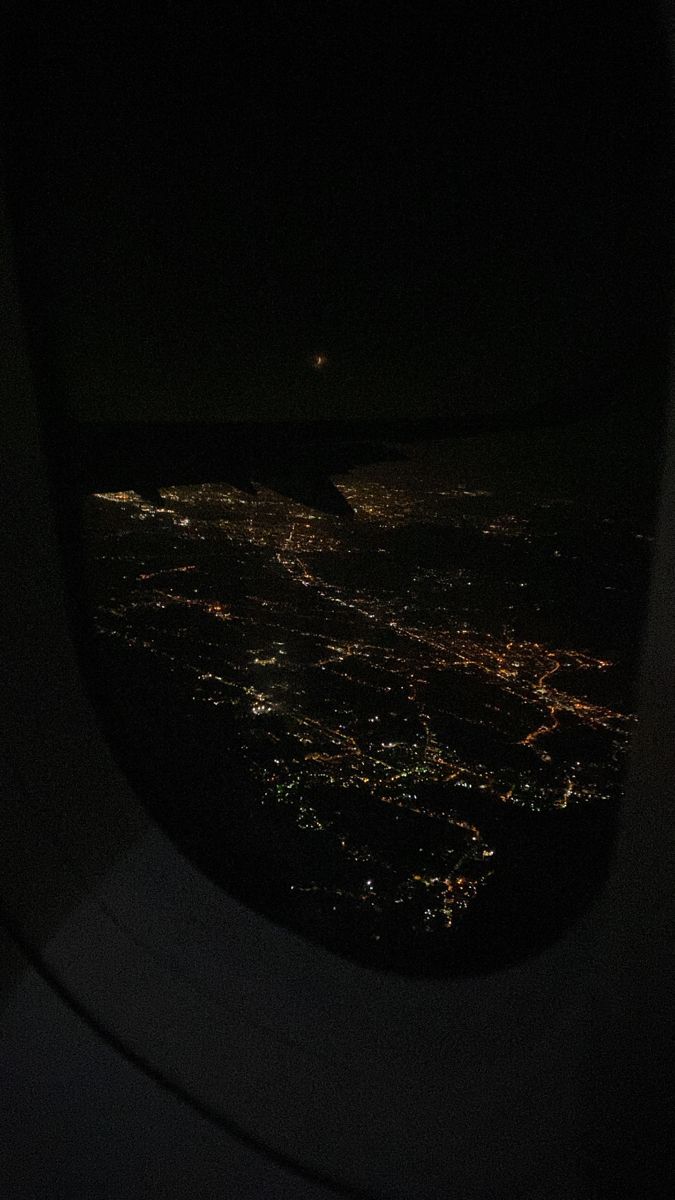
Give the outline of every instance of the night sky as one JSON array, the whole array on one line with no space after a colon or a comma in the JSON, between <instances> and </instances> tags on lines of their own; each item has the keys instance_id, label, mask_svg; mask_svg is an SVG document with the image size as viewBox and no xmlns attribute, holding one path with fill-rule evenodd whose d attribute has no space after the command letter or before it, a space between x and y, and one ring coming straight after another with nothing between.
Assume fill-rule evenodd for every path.
<instances>
[{"instance_id":1,"label":"night sky","mask_svg":"<svg viewBox=\"0 0 675 1200\"><path fill-rule=\"evenodd\" d=\"M368 5L356 2L249 3L213 15L190 3L44 6L15 5L5 52L5 168L27 315L41 366L43 393L76 419L211 420L419 417L571 404L583 412L610 399L634 405L665 371L670 265L669 225L672 184L667 53L655 6L614 0L568 4L543 2Z\"/></svg>"}]
</instances>

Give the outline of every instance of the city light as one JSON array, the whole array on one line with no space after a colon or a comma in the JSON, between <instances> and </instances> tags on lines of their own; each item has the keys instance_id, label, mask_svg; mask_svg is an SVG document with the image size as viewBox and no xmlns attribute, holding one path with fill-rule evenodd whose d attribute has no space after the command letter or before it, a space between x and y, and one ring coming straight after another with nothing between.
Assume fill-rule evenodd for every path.
<instances>
[{"instance_id":1,"label":"city light","mask_svg":"<svg viewBox=\"0 0 675 1200\"><path fill-rule=\"evenodd\" d=\"M192 682L194 704L227 705L241 722L241 738L259 785L259 804L272 804L306 836L321 838L341 867L345 882L293 879L293 893L328 899L331 913L349 904L430 930L450 929L500 867L500 843L486 832L478 803L542 814L606 802L614 793L635 717L627 710L589 697L584 680L611 675L613 661L588 650L519 635L478 618L484 577L458 558L416 563L413 550L407 576L385 569L381 582L373 564L391 560L392 537L409 528L468 528L489 543L533 545L539 535L535 512L502 511L491 490L459 484L432 489L364 472L339 481L358 518L349 528L335 516L314 512L266 490L235 505L231 488L211 486L205 511L205 488L164 488L161 509L130 492L97 496L98 505L112 505L119 513L111 535L93 549L110 557L110 540L136 538L141 568L124 574L114 595L101 596L96 618L99 634L159 657ZM339 796L352 796L368 807L369 834ZM528 589L530 577L504 581L504 588ZM363 864L373 872L359 881L350 864ZM147 521L153 524L156 545L150 547ZM586 751L580 756L576 739L583 735ZM387 850L378 845L377 821ZM144 532L132 533L141 517Z\"/></svg>"}]
</instances>

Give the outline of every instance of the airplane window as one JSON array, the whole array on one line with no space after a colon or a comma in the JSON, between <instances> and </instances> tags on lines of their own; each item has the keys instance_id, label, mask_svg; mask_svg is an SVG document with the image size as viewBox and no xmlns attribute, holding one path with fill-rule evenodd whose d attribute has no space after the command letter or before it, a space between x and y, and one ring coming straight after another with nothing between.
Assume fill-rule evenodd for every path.
<instances>
[{"instance_id":1,"label":"airplane window","mask_svg":"<svg viewBox=\"0 0 675 1200\"><path fill-rule=\"evenodd\" d=\"M106 736L144 805L190 859L241 901L336 952L373 966L412 973L490 971L536 951L566 930L596 896L608 871L630 744L660 465L670 296L668 73L657 14L650 6L520 6L489 15L487 5L460 6L449 23L403 8L386 26L356 5L257 5L210 26L186 5L162 5L156 24L106 13L45 26L24 13L8 75L5 161L16 239L83 673Z\"/></svg>"},{"instance_id":2,"label":"airplane window","mask_svg":"<svg viewBox=\"0 0 675 1200\"><path fill-rule=\"evenodd\" d=\"M424 441L334 475L351 515L280 480L257 478L250 492L229 482L163 487L153 497L133 489L97 493L86 501L85 525L93 643L88 655L99 710L130 776L155 813L211 872L255 906L329 944L375 961L399 956L408 967L441 960L461 942L464 960L483 965L486 957L543 936L579 910L602 876L634 719L632 693L653 526L647 505L655 445L635 449L633 429L606 418L561 428ZM628 469L639 472L637 495L625 486Z\"/></svg>"}]
</instances>

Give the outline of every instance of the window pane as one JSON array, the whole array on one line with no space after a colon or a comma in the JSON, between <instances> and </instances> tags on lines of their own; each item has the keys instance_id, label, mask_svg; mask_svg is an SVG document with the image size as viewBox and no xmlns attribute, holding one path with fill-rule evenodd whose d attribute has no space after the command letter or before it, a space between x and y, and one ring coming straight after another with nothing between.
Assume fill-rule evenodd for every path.
<instances>
[{"instance_id":1,"label":"window pane","mask_svg":"<svg viewBox=\"0 0 675 1200\"><path fill-rule=\"evenodd\" d=\"M599 890L608 867L635 707L635 684L658 482L670 302L672 173L666 43L655 4L401 6L382 22L374 5L252 3L208 15L184 3L44 12L20 5L2 74L6 174L25 306L82 667L106 733L141 800L190 857L242 901L339 952L369 963L409 971L494 969L558 936Z\"/></svg>"},{"instance_id":2,"label":"window pane","mask_svg":"<svg viewBox=\"0 0 675 1200\"><path fill-rule=\"evenodd\" d=\"M210 873L249 904L349 955L405 969L486 969L536 947L559 932L582 910L604 879L634 716L634 692L656 491L659 423L653 404L649 426L611 416L546 429L394 443L376 449L348 443L313 450L361 463L334 476L351 514L298 502L300 475L286 492L256 482L254 494L226 483L162 487L151 497L135 491L96 493L86 503L86 539L93 625L89 670L106 730L133 782L158 818Z\"/></svg>"}]
</instances>

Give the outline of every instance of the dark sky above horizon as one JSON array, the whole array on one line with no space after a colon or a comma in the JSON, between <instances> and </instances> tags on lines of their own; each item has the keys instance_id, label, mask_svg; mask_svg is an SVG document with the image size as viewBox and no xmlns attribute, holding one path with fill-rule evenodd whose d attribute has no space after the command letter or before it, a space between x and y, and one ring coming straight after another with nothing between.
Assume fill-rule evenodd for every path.
<instances>
[{"instance_id":1,"label":"dark sky above horizon","mask_svg":"<svg viewBox=\"0 0 675 1200\"><path fill-rule=\"evenodd\" d=\"M627 404L664 361L669 282L671 172L667 51L654 6L626 2L386 5L349 2L251 3L211 14L187 2L126 6L14 6L5 64L5 165L27 307L51 395L78 419L208 420L411 417L516 409L538 401L552 410L574 398L582 411L624 388ZM317 352L328 358L321 371L310 366Z\"/></svg>"}]
</instances>

